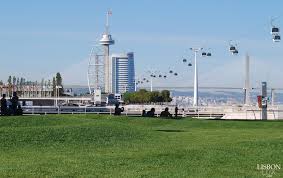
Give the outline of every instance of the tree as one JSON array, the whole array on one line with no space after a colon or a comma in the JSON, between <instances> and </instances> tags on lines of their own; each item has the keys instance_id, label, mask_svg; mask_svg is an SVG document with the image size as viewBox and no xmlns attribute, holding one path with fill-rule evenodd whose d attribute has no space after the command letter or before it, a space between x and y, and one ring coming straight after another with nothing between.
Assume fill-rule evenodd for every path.
<instances>
[{"instance_id":1,"label":"tree","mask_svg":"<svg viewBox=\"0 0 283 178\"><path fill-rule=\"evenodd\" d=\"M162 102L171 102L172 100L172 98L170 96L170 91L166 90L163 90L161 93L162 96L164 101Z\"/></svg>"},{"instance_id":2,"label":"tree","mask_svg":"<svg viewBox=\"0 0 283 178\"><path fill-rule=\"evenodd\" d=\"M156 91L150 92L146 90L142 89L137 92L131 92L133 93L128 92L124 93L123 98L123 99L126 104L135 103L158 103L167 102L171 102L172 100L170 97L170 91L166 90L162 91L163 92Z\"/></svg>"},{"instance_id":3,"label":"tree","mask_svg":"<svg viewBox=\"0 0 283 178\"><path fill-rule=\"evenodd\" d=\"M64 92L63 85L63 81L60 73L58 71L56 74L56 86L57 86L61 87L59 89L59 96L63 96Z\"/></svg>"},{"instance_id":4,"label":"tree","mask_svg":"<svg viewBox=\"0 0 283 178\"><path fill-rule=\"evenodd\" d=\"M152 93L151 91L150 97L150 101L154 103L158 102L159 100L159 92L157 91L153 91Z\"/></svg>"},{"instance_id":5,"label":"tree","mask_svg":"<svg viewBox=\"0 0 283 178\"><path fill-rule=\"evenodd\" d=\"M146 91L148 90L142 89L140 91L139 89L139 93L138 91L140 98L140 103L150 103L150 97L151 99L150 94L150 92Z\"/></svg>"},{"instance_id":6,"label":"tree","mask_svg":"<svg viewBox=\"0 0 283 178\"><path fill-rule=\"evenodd\" d=\"M8 95L10 96L12 93L12 76L9 76L8 79L7 83L8 81L8 88L9 86L8 91Z\"/></svg>"},{"instance_id":7,"label":"tree","mask_svg":"<svg viewBox=\"0 0 283 178\"><path fill-rule=\"evenodd\" d=\"M18 88L18 85L20 85L20 80L18 76L17 79L16 84Z\"/></svg>"},{"instance_id":8,"label":"tree","mask_svg":"<svg viewBox=\"0 0 283 178\"><path fill-rule=\"evenodd\" d=\"M56 74L56 85L61 86L62 86L62 78L60 73L58 71Z\"/></svg>"},{"instance_id":9,"label":"tree","mask_svg":"<svg viewBox=\"0 0 283 178\"><path fill-rule=\"evenodd\" d=\"M123 95L123 99L126 104L129 104L130 102L131 97L131 93L129 92L125 92Z\"/></svg>"},{"instance_id":10,"label":"tree","mask_svg":"<svg viewBox=\"0 0 283 178\"><path fill-rule=\"evenodd\" d=\"M43 87L45 83L44 79L43 77L40 84L42 88L43 88Z\"/></svg>"},{"instance_id":11,"label":"tree","mask_svg":"<svg viewBox=\"0 0 283 178\"><path fill-rule=\"evenodd\" d=\"M20 89L19 83L20 85L20 81L19 77L17 77L16 84L16 89L18 93Z\"/></svg>"},{"instance_id":12,"label":"tree","mask_svg":"<svg viewBox=\"0 0 283 178\"><path fill-rule=\"evenodd\" d=\"M10 86L12 83L12 76L9 76L8 81L7 81Z\"/></svg>"},{"instance_id":13,"label":"tree","mask_svg":"<svg viewBox=\"0 0 283 178\"><path fill-rule=\"evenodd\" d=\"M13 76L13 80L12 83L13 81L13 86L17 85L16 84L17 79L15 78L17 77Z\"/></svg>"},{"instance_id":14,"label":"tree","mask_svg":"<svg viewBox=\"0 0 283 178\"><path fill-rule=\"evenodd\" d=\"M52 83L53 91L52 89L53 93L52 91L52 96L55 96L56 92L56 79L57 78L53 77Z\"/></svg>"},{"instance_id":15,"label":"tree","mask_svg":"<svg viewBox=\"0 0 283 178\"><path fill-rule=\"evenodd\" d=\"M21 86L25 85L25 79L21 77L20 80L20 86L23 87Z\"/></svg>"}]
</instances>

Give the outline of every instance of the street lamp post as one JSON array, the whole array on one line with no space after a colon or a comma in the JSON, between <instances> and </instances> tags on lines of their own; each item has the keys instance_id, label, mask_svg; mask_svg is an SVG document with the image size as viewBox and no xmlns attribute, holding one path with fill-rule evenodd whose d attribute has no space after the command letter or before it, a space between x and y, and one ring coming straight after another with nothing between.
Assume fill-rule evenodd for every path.
<instances>
[{"instance_id":1,"label":"street lamp post","mask_svg":"<svg viewBox=\"0 0 283 178\"><path fill-rule=\"evenodd\" d=\"M150 75L150 90L152 93L153 89L153 78L157 77L156 76L155 72L156 73L157 72L149 71Z\"/></svg>"},{"instance_id":2,"label":"street lamp post","mask_svg":"<svg viewBox=\"0 0 283 178\"><path fill-rule=\"evenodd\" d=\"M150 83L150 90L152 93L153 89L153 76L149 77L151 78Z\"/></svg>"},{"instance_id":3,"label":"street lamp post","mask_svg":"<svg viewBox=\"0 0 283 178\"><path fill-rule=\"evenodd\" d=\"M137 92L137 79L135 79L134 91Z\"/></svg>"},{"instance_id":4,"label":"street lamp post","mask_svg":"<svg viewBox=\"0 0 283 178\"><path fill-rule=\"evenodd\" d=\"M194 95L193 106L198 106L198 72L197 57L197 53L203 49L201 48L190 48L194 53L195 57L195 61L193 62L195 62L194 81Z\"/></svg>"}]
</instances>

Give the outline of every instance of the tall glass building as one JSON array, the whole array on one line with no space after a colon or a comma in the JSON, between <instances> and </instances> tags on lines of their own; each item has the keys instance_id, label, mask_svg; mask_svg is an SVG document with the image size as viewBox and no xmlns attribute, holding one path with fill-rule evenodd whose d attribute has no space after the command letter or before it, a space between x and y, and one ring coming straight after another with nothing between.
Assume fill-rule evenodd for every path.
<instances>
[{"instance_id":1,"label":"tall glass building","mask_svg":"<svg viewBox=\"0 0 283 178\"><path fill-rule=\"evenodd\" d=\"M110 59L110 79L111 81L110 86L112 90L112 93L118 93L133 92L135 88L135 75L134 58L134 54L135 53L132 52L125 54L112 54Z\"/></svg>"}]
</instances>

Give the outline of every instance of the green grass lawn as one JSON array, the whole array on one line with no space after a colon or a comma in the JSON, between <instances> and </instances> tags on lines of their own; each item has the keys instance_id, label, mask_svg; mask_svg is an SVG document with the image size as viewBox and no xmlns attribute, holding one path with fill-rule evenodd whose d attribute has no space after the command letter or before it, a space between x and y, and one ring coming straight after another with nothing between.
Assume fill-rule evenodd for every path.
<instances>
[{"instance_id":1,"label":"green grass lawn","mask_svg":"<svg viewBox=\"0 0 283 178\"><path fill-rule=\"evenodd\" d=\"M257 164L283 164L283 122L277 121L232 121L210 120L199 120L191 119L173 120L93 115L50 115L44 116L0 117L0 177L171 177L214 177L218 178L225 177L263 177L260 171L256 169ZM283 177L283 168L272 177Z\"/></svg>"}]
</instances>

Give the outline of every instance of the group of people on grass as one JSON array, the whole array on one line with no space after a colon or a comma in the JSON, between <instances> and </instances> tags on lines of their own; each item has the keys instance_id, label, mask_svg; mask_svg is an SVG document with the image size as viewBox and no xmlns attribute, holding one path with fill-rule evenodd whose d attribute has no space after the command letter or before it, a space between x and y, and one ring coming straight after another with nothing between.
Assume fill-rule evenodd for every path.
<instances>
[{"instance_id":1,"label":"group of people on grass","mask_svg":"<svg viewBox=\"0 0 283 178\"><path fill-rule=\"evenodd\" d=\"M147 112L145 111L147 110L143 110L142 113L142 117L155 117L156 113L155 115L155 108L151 108L151 110ZM165 110L160 113L160 117L165 118L173 118L172 114L169 112L169 108L167 107L166 106ZM120 109L119 104L116 104L115 106L115 110L114 115L121 115L121 114L124 110L124 109L122 106ZM178 107L175 107L175 116L177 119L178 115L178 109L179 111Z\"/></svg>"},{"instance_id":2,"label":"group of people on grass","mask_svg":"<svg viewBox=\"0 0 283 178\"><path fill-rule=\"evenodd\" d=\"M173 118L173 115L169 112L169 108L167 106L164 110L164 111L161 112L160 115L161 118ZM142 112L142 116L145 117L155 117L155 108L151 108L151 110L147 112L144 110ZM178 107L175 107L175 115L174 115L177 119L178 115L178 109L179 111Z\"/></svg>"},{"instance_id":3,"label":"group of people on grass","mask_svg":"<svg viewBox=\"0 0 283 178\"><path fill-rule=\"evenodd\" d=\"M3 94L1 100L1 115L5 116L14 115L22 115L23 112L20 104L19 103L19 99L16 92L13 92L13 96L11 97L10 95L10 99L7 100L6 98L6 94Z\"/></svg>"}]
</instances>

